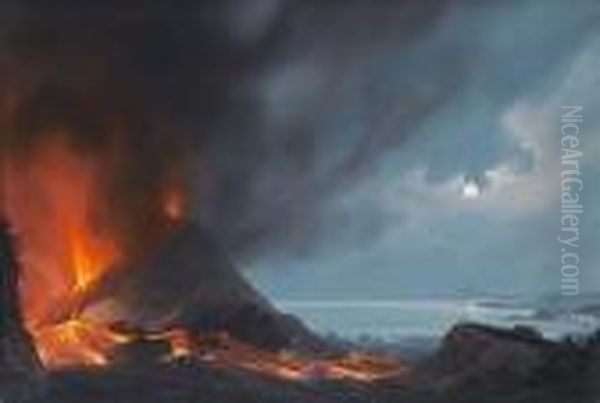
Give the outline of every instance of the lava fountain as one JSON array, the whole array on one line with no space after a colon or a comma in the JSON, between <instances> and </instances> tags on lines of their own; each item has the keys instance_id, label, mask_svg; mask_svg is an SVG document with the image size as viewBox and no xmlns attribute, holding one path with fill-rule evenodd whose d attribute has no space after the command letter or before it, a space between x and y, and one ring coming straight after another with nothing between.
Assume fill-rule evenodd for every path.
<instances>
[{"instance_id":1,"label":"lava fountain","mask_svg":"<svg viewBox=\"0 0 600 403\"><path fill-rule=\"evenodd\" d=\"M106 355L116 344L127 341L127 337L111 330L106 326L83 314L84 307L80 303L101 278L120 264L127 253L121 236L112 222L113 217L106 201L109 193L105 173L111 157L97 153L86 153L76 149L61 135L47 137L24 155L6 155L4 159L4 195L5 213L18 234L22 272L20 276L20 294L22 311L26 326L33 337L39 355L46 367L54 368L72 365L103 364L107 362ZM164 215L172 222L183 218L183 192L175 186L164 191Z\"/></svg>"}]
</instances>

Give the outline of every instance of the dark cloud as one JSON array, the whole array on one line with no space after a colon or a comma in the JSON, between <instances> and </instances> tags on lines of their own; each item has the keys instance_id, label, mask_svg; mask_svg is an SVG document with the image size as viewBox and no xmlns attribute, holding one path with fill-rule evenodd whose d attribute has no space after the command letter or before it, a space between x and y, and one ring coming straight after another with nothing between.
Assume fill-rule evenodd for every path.
<instances>
[{"instance_id":1,"label":"dark cloud","mask_svg":"<svg viewBox=\"0 0 600 403\"><path fill-rule=\"evenodd\" d=\"M18 106L11 122L18 144L23 145L46 133L52 125L67 127L70 140L77 146L91 151L104 147L117 126L131 160L116 172L116 191L136 200L133 210L154 197L155 186L171 167L185 159L188 178L197 196L195 214L207 223L231 249L245 255L282 247L301 253L312 248L323 221L323 203L371 174L383 157L401 147L421 123L463 91L473 71L471 50L458 40L444 39L438 29L458 7L453 1L373 1L261 0L253 7L234 1L182 2L175 6L159 2L80 2L66 1L33 1L5 7L5 18L10 21L3 38L7 50L2 57L6 93L17 94Z\"/></svg>"},{"instance_id":2,"label":"dark cloud","mask_svg":"<svg viewBox=\"0 0 600 403\"><path fill-rule=\"evenodd\" d=\"M198 194L197 212L232 249L248 251L281 241L299 246L310 241L319 220L320 201L365 174L383 151L399 144L409 133L412 125L442 102L461 80L460 61L451 59L443 71L456 79L440 81L435 67L422 74L434 74L429 93L399 75L381 80L389 52L409 49L415 39L431 30L445 10L446 2L374 2L260 1L255 8L235 2L186 2L173 6L158 2L135 4L117 2L87 3L66 1L33 1L5 7L13 28L3 38L8 48L3 57L7 93L17 96L18 105L11 122L15 140L20 146L34 141L54 125L64 127L74 145L93 150L106 144L118 124L132 161L117 174L119 190L152 198L154 179L159 179L174 161L189 157L190 181ZM313 88L297 99L283 88L280 100L272 87L278 79L281 85ZM289 83L281 73L304 65L310 74L291 77ZM290 115L278 122L276 108L288 108Z\"/></svg>"}]
</instances>

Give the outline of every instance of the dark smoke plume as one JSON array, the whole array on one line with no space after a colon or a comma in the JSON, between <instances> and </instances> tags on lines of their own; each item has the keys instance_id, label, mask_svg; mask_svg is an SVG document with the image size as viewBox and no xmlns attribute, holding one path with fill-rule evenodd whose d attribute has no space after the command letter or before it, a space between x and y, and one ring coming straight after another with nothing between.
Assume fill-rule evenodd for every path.
<instances>
[{"instance_id":1,"label":"dark smoke plume","mask_svg":"<svg viewBox=\"0 0 600 403\"><path fill-rule=\"evenodd\" d=\"M153 223L157 188L172 175L181 175L192 191L194 214L206 223L229 247L243 255L285 243L300 251L312 242L319 220L319 206L325 198L368 172L379 155L403 142L414 125L451 95L462 78L460 57L441 55L443 67L431 67L427 73L436 92L425 93L407 81L399 84L405 93L402 101L369 83L369 75L376 73L370 60L379 60L390 48L409 49L414 40L432 30L448 5L445 1L397 2L263 0L250 7L245 2L229 1L182 2L175 6L160 2L144 2L141 6L125 2L83 2L65 0L20 2L4 5L5 27L2 33L2 104L3 145L13 152L25 153L45 136L59 134L84 153L102 153L116 144L124 156L118 164L106 166L111 206L132 235L146 234ZM291 106L269 95L274 82L281 86L292 85L315 89ZM341 131L339 117L359 107L365 131L353 136L351 128ZM374 104L352 105L353 98Z\"/></svg>"}]
</instances>

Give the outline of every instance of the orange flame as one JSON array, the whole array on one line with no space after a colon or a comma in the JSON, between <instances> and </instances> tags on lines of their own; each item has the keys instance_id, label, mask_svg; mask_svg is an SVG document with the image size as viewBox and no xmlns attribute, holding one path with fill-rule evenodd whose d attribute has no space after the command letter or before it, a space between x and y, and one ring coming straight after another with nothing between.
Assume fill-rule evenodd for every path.
<instances>
[{"instance_id":1,"label":"orange flame","mask_svg":"<svg viewBox=\"0 0 600 403\"><path fill-rule=\"evenodd\" d=\"M119 153L107 155L97 150L93 153L77 150L59 133L49 135L26 151L20 150L4 156L3 185L4 206L7 217L16 230L21 247L20 256L22 271L19 284L22 309L26 325L46 366L51 368L79 364L103 364L109 351L122 337L105 326L93 322L89 315L83 316L81 311L86 307L79 306L100 279L123 260L125 253L118 240L122 240L112 222L115 218L107 204L109 194L105 172L111 168L111 156L124 157ZM170 177L163 193L163 213L168 221L167 229L184 220L185 200L183 187L180 182ZM183 343L183 338L172 336L174 344ZM115 152L112 148L106 152Z\"/></svg>"},{"instance_id":2,"label":"orange flame","mask_svg":"<svg viewBox=\"0 0 600 403\"><path fill-rule=\"evenodd\" d=\"M111 234L103 225L104 214L101 195L102 172L99 162L93 158L76 154L66 143L54 141L41 145L24 158L10 158L5 165L4 191L7 216L17 230L21 248L21 260L23 271L20 278L21 303L25 321L46 364L50 366L62 361L59 351L70 350L65 355L73 357L73 350L87 339L90 332L83 323L74 318L78 312L56 312L83 293L120 259L120 252ZM89 362L93 349L82 348L83 362ZM66 322L56 325L57 315ZM90 361L101 361L98 357Z\"/></svg>"},{"instance_id":3,"label":"orange flame","mask_svg":"<svg viewBox=\"0 0 600 403\"><path fill-rule=\"evenodd\" d=\"M64 144L54 143L40 148L32 158L26 161L12 162L7 179L6 200L9 219L16 227L21 244L24 272L20 281L26 320L43 319L44 313L53 308L47 304L56 298L64 298L75 292L84 290L97 279L117 261L119 253L112 237L100 227L102 214L97 183L101 183L98 170L93 160L75 156Z\"/></svg>"}]
</instances>

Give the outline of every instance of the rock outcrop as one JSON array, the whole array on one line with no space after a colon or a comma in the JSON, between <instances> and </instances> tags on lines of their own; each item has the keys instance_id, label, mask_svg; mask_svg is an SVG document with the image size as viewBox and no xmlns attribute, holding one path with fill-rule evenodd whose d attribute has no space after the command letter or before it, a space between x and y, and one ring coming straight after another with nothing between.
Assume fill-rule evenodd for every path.
<instances>
[{"instance_id":1,"label":"rock outcrop","mask_svg":"<svg viewBox=\"0 0 600 403\"><path fill-rule=\"evenodd\" d=\"M18 265L15 254L13 241L6 224L0 222L0 295L2 299L0 306L0 399L4 402L17 402L28 398L41 391L43 384L43 369L38 359L32 342L23 325L18 304L17 285Z\"/></svg>"},{"instance_id":2,"label":"rock outcrop","mask_svg":"<svg viewBox=\"0 0 600 403\"><path fill-rule=\"evenodd\" d=\"M484 373L501 371L516 376L525 376L533 371L542 364L544 356L554 347L554 343L548 342L533 329L525 328L516 328L512 330L498 329L476 324L463 324L455 327L445 336L441 348L436 357L437 369L443 373L463 374L471 372Z\"/></svg>"},{"instance_id":3,"label":"rock outcrop","mask_svg":"<svg viewBox=\"0 0 600 403\"><path fill-rule=\"evenodd\" d=\"M461 324L454 327L445 337L439 350L426 364L426 380L438 399L446 403L457 402L492 402L496 403L542 401L549 403L562 403L566 402L591 403L598 393L591 388L596 382L591 380L594 361L589 348L584 345L569 341L557 342L545 339L534 329L518 326L513 329L502 329L476 324Z\"/></svg>"}]
</instances>

